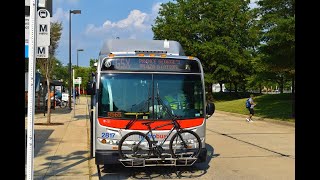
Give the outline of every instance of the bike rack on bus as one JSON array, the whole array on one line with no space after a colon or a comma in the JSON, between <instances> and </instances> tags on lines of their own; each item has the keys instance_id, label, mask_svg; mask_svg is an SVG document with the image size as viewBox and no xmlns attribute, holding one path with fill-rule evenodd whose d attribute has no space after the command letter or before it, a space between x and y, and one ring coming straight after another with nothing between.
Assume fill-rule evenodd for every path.
<instances>
[{"instance_id":1,"label":"bike rack on bus","mask_svg":"<svg viewBox=\"0 0 320 180\"><path fill-rule=\"evenodd\" d=\"M161 158L157 157L143 158L123 159L119 159L119 160L123 166L128 167L137 167L156 166L191 166L196 162L197 158L191 157L186 157L172 158L171 154L164 153Z\"/></svg>"}]
</instances>

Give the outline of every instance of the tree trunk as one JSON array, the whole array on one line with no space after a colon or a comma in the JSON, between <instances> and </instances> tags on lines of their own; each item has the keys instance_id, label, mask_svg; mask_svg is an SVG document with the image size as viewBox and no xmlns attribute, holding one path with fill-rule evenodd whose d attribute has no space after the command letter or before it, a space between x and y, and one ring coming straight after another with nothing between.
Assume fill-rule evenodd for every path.
<instances>
[{"instance_id":1,"label":"tree trunk","mask_svg":"<svg viewBox=\"0 0 320 180\"><path fill-rule=\"evenodd\" d=\"M292 94L295 94L295 76L293 74L292 81Z\"/></svg>"},{"instance_id":2,"label":"tree trunk","mask_svg":"<svg viewBox=\"0 0 320 180\"><path fill-rule=\"evenodd\" d=\"M47 124L50 124L51 122L51 101L50 92L51 94L50 89L50 80L46 74L47 84L47 91L48 95L47 102Z\"/></svg>"},{"instance_id":3,"label":"tree trunk","mask_svg":"<svg viewBox=\"0 0 320 180\"><path fill-rule=\"evenodd\" d=\"M47 98L47 116L48 114L47 119L47 124L50 124L51 122L50 114L51 116L50 112L51 108L51 104L50 89L50 83L48 79L47 80L47 95L48 93Z\"/></svg>"},{"instance_id":4,"label":"tree trunk","mask_svg":"<svg viewBox=\"0 0 320 180\"><path fill-rule=\"evenodd\" d=\"M211 94L212 94L212 86L213 84L212 83L208 83L208 87L207 92Z\"/></svg>"},{"instance_id":5,"label":"tree trunk","mask_svg":"<svg viewBox=\"0 0 320 180\"><path fill-rule=\"evenodd\" d=\"M285 77L281 76L280 83L280 93L282 94L284 90L284 78Z\"/></svg>"},{"instance_id":6,"label":"tree trunk","mask_svg":"<svg viewBox=\"0 0 320 180\"><path fill-rule=\"evenodd\" d=\"M45 117L45 114L46 110L45 107L46 107L45 102L45 92L47 91L47 87L43 85L42 95L43 99L43 108L42 109Z\"/></svg>"},{"instance_id":7,"label":"tree trunk","mask_svg":"<svg viewBox=\"0 0 320 180\"><path fill-rule=\"evenodd\" d=\"M237 90L238 86L237 88L238 84L236 83L234 83L235 89L235 93L237 93Z\"/></svg>"},{"instance_id":8,"label":"tree trunk","mask_svg":"<svg viewBox=\"0 0 320 180\"><path fill-rule=\"evenodd\" d=\"M207 83L207 87L204 88L208 89L204 92L207 94L205 94L207 101L213 101L212 96L212 83Z\"/></svg>"},{"instance_id":9,"label":"tree trunk","mask_svg":"<svg viewBox=\"0 0 320 180\"><path fill-rule=\"evenodd\" d=\"M292 117L295 118L295 76L293 76L292 81Z\"/></svg>"},{"instance_id":10,"label":"tree trunk","mask_svg":"<svg viewBox=\"0 0 320 180\"><path fill-rule=\"evenodd\" d=\"M220 92L223 92L222 87L222 83L219 83L220 87Z\"/></svg>"},{"instance_id":11,"label":"tree trunk","mask_svg":"<svg viewBox=\"0 0 320 180\"><path fill-rule=\"evenodd\" d=\"M260 82L259 87L259 93L262 94L262 86Z\"/></svg>"}]
</instances>

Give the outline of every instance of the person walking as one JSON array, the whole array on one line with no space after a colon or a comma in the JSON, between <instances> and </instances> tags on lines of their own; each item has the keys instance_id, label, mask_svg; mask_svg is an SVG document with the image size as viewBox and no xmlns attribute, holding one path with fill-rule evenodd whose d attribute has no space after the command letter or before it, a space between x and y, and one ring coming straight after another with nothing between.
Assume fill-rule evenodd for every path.
<instances>
[{"instance_id":1,"label":"person walking","mask_svg":"<svg viewBox=\"0 0 320 180\"><path fill-rule=\"evenodd\" d=\"M246 106L249 111L249 116L246 118L247 122L253 122L252 117L254 114L254 107L256 104L253 99L254 99L254 95L252 94L251 94L249 99L247 100L247 104Z\"/></svg>"}]
</instances>

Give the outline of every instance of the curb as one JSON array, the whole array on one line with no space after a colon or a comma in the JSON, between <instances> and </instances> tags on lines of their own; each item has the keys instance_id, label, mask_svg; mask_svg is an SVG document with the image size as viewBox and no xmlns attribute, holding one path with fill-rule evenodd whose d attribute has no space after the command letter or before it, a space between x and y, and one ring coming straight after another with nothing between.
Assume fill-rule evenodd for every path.
<instances>
[{"instance_id":1,"label":"curb","mask_svg":"<svg viewBox=\"0 0 320 180\"><path fill-rule=\"evenodd\" d=\"M272 123L277 124L285 125L288 126L295 127L295 122L291 122L279 120L276 119L264 118L256 116L254 116L255 118L255 120L263 121ZM246 115L235 113L223 111L217 110L215 110L215 112L219 112L218 113L231 115L233 116L244 117L244 118L248 116L249 115Z\"/></svg>"}]
</instances>

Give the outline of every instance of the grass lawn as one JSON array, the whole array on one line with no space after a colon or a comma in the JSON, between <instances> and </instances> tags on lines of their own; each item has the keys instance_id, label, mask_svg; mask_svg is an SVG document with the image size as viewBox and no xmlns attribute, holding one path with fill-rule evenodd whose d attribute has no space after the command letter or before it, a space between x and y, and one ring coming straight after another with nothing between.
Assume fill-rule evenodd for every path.
<instances>
[{"instance_id":1,"label":"grass lawn","mask_svg":"<svg viewBox=\"0 0 320 180\"><path fill-rule=\"evenodd\" d=\"M257 105L255 107L255 115L259 117L275 119L294 122L296 120L292 116L292 94L264 94L262 95L256 95L254 100ZM248 115L248 111L245 107L245 101L249 98L232 99L232 100L224 95L223 98L215 98L216 100L214 101L216 109L217 110L242 114ZM213 93L213 98L215 95L219 96L219 93Z\"/></svg>"}]
</instances>

